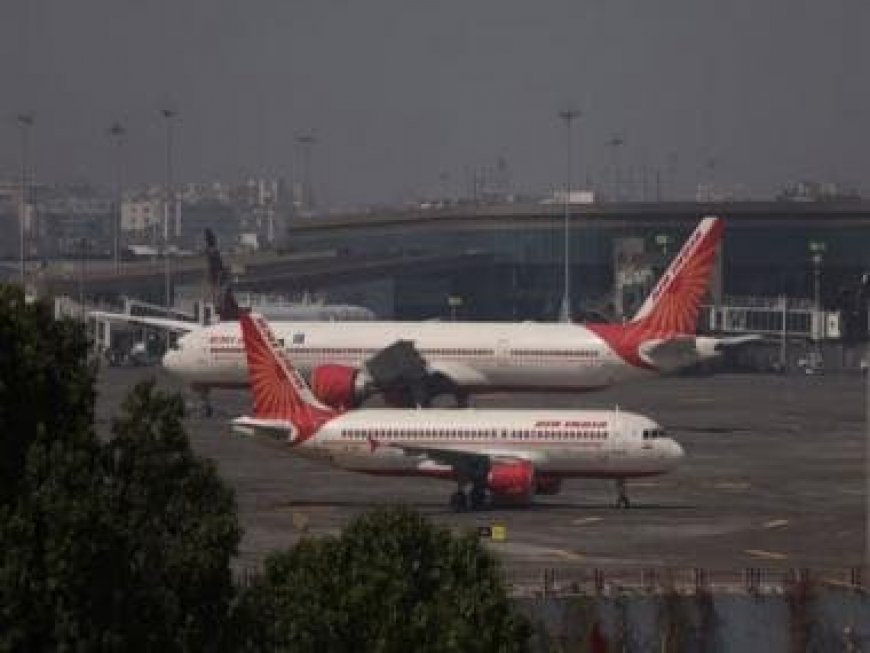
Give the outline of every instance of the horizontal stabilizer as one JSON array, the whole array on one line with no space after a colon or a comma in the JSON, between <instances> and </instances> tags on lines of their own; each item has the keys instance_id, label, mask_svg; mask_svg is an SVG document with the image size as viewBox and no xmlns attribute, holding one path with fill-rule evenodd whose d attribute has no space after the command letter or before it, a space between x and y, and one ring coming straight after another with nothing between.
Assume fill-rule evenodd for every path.
<instances>
[{"instance_id":1,"label":"horizontal stabilizer","mask_svg":"<svg viewBox=\"0 0 870 653\"><path fill-rule=\"evenodd\" d=\"M266 437L277 440L293 440L296 430L291 422L281 419L267 419L253 418L245 416L231 420L231 430L239 435Z\"/></svg>"},{"instance_id":2,"label":"horizontal stabilizer","mask_svg":"<svg viewBox=\"0 0 870 653\"><path fill-rule=\"evenodd\" d=\"M650 365L663 372L669 372L688 367L698 362L717 358L727 349L738 347L762 340L762 336L754 333L740 336L724 337L680 335L668 338L648 340L639 346L639 352L642 359Z\"/></svg>"},{"instance_id":3,"label":"horizontal stabilizer","mask_svg":"<svg viewBox=\"0 0 870 653\"><path fill-rule=\"evenodd\" d=\"M647 341L641 344L638 349L641 358L655 368L663 372L673 371L690 366L699 361L699 355L696 344L696 336L677 336L665 339L658 339Z\"/></svg>"},{"instance_id":4,"label":"horizontal stabilizer","mask_svg":"<svg viewBox=\"0 0 870 653\"><path fill-rule=\"evenodd\" d=\"M756 334L746 334L748 335L714 338L716 351L722 351L726 349L743 346L753 342L759 342L763 340L763 336Z\"/></svg>"}]
</instances>

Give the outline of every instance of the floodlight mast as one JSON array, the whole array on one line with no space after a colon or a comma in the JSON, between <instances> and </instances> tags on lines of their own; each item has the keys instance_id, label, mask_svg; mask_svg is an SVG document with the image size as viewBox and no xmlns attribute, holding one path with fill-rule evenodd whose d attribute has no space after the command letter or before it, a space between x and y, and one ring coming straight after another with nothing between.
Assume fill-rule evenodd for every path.
<instances>
[{"instance_id":1,"label":"floodlight mast","mask_svg":"<svg viewBox=\"0 0 870 653\"><path fill-rule=\"evenodd\" d=\"M564 223L563 294L559 318L559 322L570 322L572 318L571 301L570 268L570 213L572 166L572 122L581 115L581 111L571 108L559 112L558 117L564 121L566 129L566 177L563 201L564 217Z\"/></svg>"},{"instance_id":2,"label":"floodlight mast","mask_svg":"<svg viewBox=\"0 0 870 653\"><path fill-rule=\"evenodd\" d=\"M29 173L29 132L34 123L34 117L32 113L20 113L16 117L20 135L20 150L21 164L19 196L19 215L20 257L19 273L21 287L25 289L27 252L26 233L27 211L28 205L31 200Z\"/></svg>"}]
</instances>

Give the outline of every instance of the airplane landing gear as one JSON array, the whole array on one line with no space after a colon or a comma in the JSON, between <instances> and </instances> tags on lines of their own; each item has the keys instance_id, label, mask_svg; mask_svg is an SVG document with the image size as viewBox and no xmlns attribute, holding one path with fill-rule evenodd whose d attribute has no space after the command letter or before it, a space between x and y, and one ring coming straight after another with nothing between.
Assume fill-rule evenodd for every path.
<instances>
[{"instance_id":1,"label":"airplane landing gear","mask_svg":"<svg viewBox=\"0 0 870 653\"><path fill-rule=\"evenodd\" d=\"M450 496L449 504L451 509L455 512L463 512L467 510L468 504L466 495L460 488Z\"/></svg>"},{"instance_id":2,"label":"airplane landing gear","mask_svg":"<svg viewBox=\"0 0 870 653\"><path fill-rule=\"evenodd\" d=\"M210 396L208 388L194 388L194 392L197 394L198 400L196 408L196 412L199 417L205 418L209 418L213 416L213 407L210 401Z\"/></svg>"},{"instance_id":3,"label":"airplane landing gear","mask_svg":"<svg viewBox=\"0 0 870 653\"><path fill-rule=\"evenodd\" d=\"M470 506L472 510L479 510L485 507L487 499L487 495L485 487L476 485L472 489L469 496Z\"/></svg>"},{"instance_id":4,"label":"airplane landing gear","mask_svg":"<svg viewBox=\"0 0 870 653\"><path fill-rule=\"evenodd\" d=\"M485 485L474 483L468 492L463 491L461 483L457 491L451 494L449 502L450 508L455 512L464 512L468 510L475 511L483 509L487 506L488 500L488 494Z\"/></svg>"},{"instance_id":5,"label":"airplane landing gear","mask_svg":"<svg viewBox=\"0 0 870 653\"><path fill-rule=\"evenodd\" d=\"M618 496L617 501L617 508L622 509L628 509L630 506L630 501L627 495L626 490L626 486L625 479L618 479L616 482Z\"/></svg>"}]
</instances>

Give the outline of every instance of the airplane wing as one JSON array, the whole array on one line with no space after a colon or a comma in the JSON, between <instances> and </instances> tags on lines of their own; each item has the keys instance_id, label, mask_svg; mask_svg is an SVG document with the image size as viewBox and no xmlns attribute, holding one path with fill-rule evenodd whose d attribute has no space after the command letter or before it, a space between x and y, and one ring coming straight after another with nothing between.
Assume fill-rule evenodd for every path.
<instances>
[{"instance_id":1,"label":"airplane wing","mask_svg":"<svg viewBox=\"0 0 870 653\"><path fill-rule=\"evenodd\" d=\"M396 442L383 443L376 440L370 440L370 445L374 448L384 446L401 451L407 455L422 455L434 462L452 467L456 470L469 472L494 462L508 463L521 461L536 462L534 454L529 452L510 450L468 448L461 445L451 446L429 446Z\"/></svg>"},{"instance_id":2,"label":"airplane wing","mask_svg":"<svg viewBox=\"0 0 870 653\"><path fill-rule=\"evenodd\" d=\"M231 429L234 433L247 436L257 435L266 437L274 440L291 441L295 438L296 430L291 422L287 420L277 419L252 418L245 416L234 418L231 422Z\"/></svg>"},{"instance_id":3,"label":"airplane wing","mask_svg":"<svg viewBox=\"0 0 870 653\"><path fill-rule=\"evenodd\" d=\"M155 327L179 333L185 333L199 329L201 325L195 322L156 317L131 315L123 313L114 313L102 311L92 311L88 314L92 318L124 323Z\"/></svg>"}]
</instances>

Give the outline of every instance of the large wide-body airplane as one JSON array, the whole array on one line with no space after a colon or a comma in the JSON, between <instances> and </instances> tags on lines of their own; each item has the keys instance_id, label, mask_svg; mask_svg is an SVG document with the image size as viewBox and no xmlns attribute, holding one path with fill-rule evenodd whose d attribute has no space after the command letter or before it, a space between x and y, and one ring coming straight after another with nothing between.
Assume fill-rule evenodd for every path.
<instances>
[{"instance_id":1,"label":"large wide-body airplane","mask_svg":"<svg viewBox=\"0 0 870 653\"><path fill-rule=\"evenodd\" d=\"M278 335L272 333L264 318L243 313L240 320L254 403L254 415L237 418L232 423L234 431L285 441L296 454L350 471L389 476L414 476L451 480L458 485L449 502L453 510L478 509L492 502L529 503L535 494L557 494L565 478L603 478L616 480L619 507L629 507L625 479L661 474L673 469L683 456L682 449L654 420L627 411L579 410L370 409L342 412L319 401L295 369Z\"/></svg>"},{"instance_id":2,"label":"large wide-body airplane","mask_svg":"<svg viewBox=\"0 0 870 653\"><path fill-rule=\"evenodd\" d=\"M281 322L273 324L279 345L311 383L314 394L325 404L342 409L356 406L373 394L382 393L390 405L428 405L428 399L442 393L453 393L462 405L467 394L491 391L580 391L602 388L619 382L683 368L720 355L722 349L753 337L719 338L695 335L700 304L706 292L723 228L722 220L710 216L701 221L632 320L623 324L436 322ZM205 393L211 388L246 387L248 380L241 329L235 320L187 332L163 358L163 367L185 380L195 390ZM410 347L415 356L404 355Z\"/></svg>"}]
</instances>

